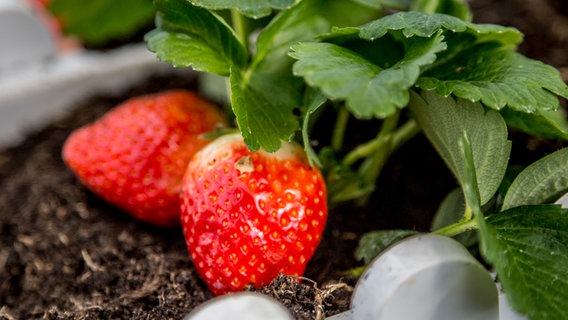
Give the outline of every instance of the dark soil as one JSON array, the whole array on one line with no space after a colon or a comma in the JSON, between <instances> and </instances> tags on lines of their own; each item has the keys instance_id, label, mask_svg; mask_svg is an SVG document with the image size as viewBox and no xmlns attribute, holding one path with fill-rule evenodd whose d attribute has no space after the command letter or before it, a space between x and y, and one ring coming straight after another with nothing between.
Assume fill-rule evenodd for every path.
<instances>
[{"instance_id":1,"label":"dark soil","mask_svg":"<svg viewBox=\"0 0 568 320\"><path fill-rule=\"evenodd\" d=\"M212 296L197 275L187 252L181 231L157 229L140 223L99 199L84 188L64 165L60 158L62 144L72 130L93 120L128 97L170 88L195 88L194 80L177 76L153 78L119 96L93 97L81 104L65 118L29 136L21 145L0 151L0 319L179 319L195 307ZM355 279L345 275L343 271L360 265L351 255L360 235L371 230L400 228L426 231L437 205L456 184L447 169L423 137L418 137L396 153L380 178L379 187L371 199L369 208L364 210L348 205L335 208L331 213L322 243L308 267L303 282L283 276L278 278L269 286L258 290L280 300L300 319L316 319L346 310ZM568 81L568 3L563 0L472 0L476 22L489 22L517 27L527 35L521 51L528 56L556 66ZM516 139L511 161L526 163L558 148L559 142L539 140L513 133Z\"/></svg>"}]
</instances>

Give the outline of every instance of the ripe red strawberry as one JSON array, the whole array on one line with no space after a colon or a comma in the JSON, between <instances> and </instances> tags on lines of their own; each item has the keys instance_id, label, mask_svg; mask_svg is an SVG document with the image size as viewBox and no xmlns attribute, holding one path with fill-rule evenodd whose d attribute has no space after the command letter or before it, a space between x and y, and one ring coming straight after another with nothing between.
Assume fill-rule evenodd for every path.
<instances>
[{"instance_id":1,"label":"ripe red strawberry","mask_svg":"<svg viewBox=\"0 0 568 320\"><path fill-rule=\"evenodd\" d=\"M292 143L284 143L280 150L272 154L262 151L250 153L239 134L231 134L219 138L199 151L189 163L184 179L181 196L181 219L186 242L196 268L213 293L217 295L240 290L250 284L257 286L266 285L280 273L292 275L302 275L320 240L327 217L327 198L325 182L318 169L310 167L302 148Z\"/></svg>"},{"instance_id":2,"label":"ripe red strawberry","mask_svg":"<svg viewBox=\"0 0 568 320\"><path fill-rule=\"evenodd\" d=\"M179 225L179 193L184 172L191 157L210 141L202 137L202 133L210 132L225 123L221 113L212 105L191 92L182 90L175 90L153 95L140 96L130 99L110 111L97 121L77 130L70 135L63 148L63 158L67 165L88 188L105 200L123 209L135 217L147 223L166 227Z\"/></svg>"}]
</instances>

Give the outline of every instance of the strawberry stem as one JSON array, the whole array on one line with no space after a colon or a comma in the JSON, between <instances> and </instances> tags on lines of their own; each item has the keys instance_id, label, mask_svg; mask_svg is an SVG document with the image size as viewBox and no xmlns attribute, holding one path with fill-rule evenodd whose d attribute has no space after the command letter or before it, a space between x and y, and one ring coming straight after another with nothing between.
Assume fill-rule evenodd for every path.
<instances>
[{"instance_id":1,"label":"strawberry stem","mask_svg":"<svg viewBox=\"0 0 568 320\"><path fill-rule=\"evenodd\" d=\"M469 220L463 220L447 226L436 230L430 233L451 237L452 237L468 231L478 230L479 226L474 218Z\"/></svg>"},{"instance_id":2,"label":"strawberry stem","mask_svg":"<svg viewBox=\"0 0 568 320\"><path fill-rule=\"evenodd\" d=\"M473 217L473 211L471 207L466 205L465 211L463 216L463 220L468 221L472 219Z\"/></svg>"},{"instance_id":3,"label":"strawberry stem","mask_svg":"<svg viewBox=\"0 0 568 320\"><path fill-rule=\"evenodd\" d=\"M385 119L378 135L373 139L365 143L361 144L352 150L343 158L342 163L344 166L349 167L361 160L363 160L358 169L358 176L365 180L368 184L374 185L384 166L392 153L421 131L415 120L411 119L402 125L398 127L400 113L396 113ZM364 205L368 199L368 196L364 196L358 200L359 204ZM344 128L344 124L337 125L343 121L336 121L336 127ZM339 144L333 146L337 148Z\"/></svg>"},{"instance_id":4,"label":"strawberry stem","mask_svg":"<svg viewBox=\"0 0 568 320\"><path fill-rule=\"evenodd\" d=\"M237 36L245 46L246 47L248 47L248 39L247 24L243 15L235 9L229 11L231 11L231 18L233 29L234 29Z\"/></svg>"},{"instance_id":5,"label":"strawberry stem","mask_svg":"<svg viewBox=\"0 0 568 320\"><path fill-rule=\"evenodd\" d=\"M346 130L350 114L347 108L343 106L339 106L339 108L331 141L331 147L335 152L339 152L342 148Z\"/></svg>"},{"instance_id":6,"label":"strawberry stem","mask_svg":"<svg viewBox=\"0 0 568 320\"><path fill-rule=\"evenodd\" d=\"M359 176L367 180L367 183L374 184L386 162L393 151L393 132L397 126L400 114L398 112L385 119L379 133L375 139L376 143L376 149L371 152L363 162L359 168ZM358 200L360 205L363 205L367 203L369 195L367 195Z\"/></svg>"},{"instance_id":7,"label":"strawberry stem","mask_svg":"<svg viewBox=\"0 0 568 320\"><path fill-rule=\"evenodd\" d=\"M420 127L419 127L417 123L414 119L410 119L396 130L393 134L392 151L396 150L403 145L412 138L422 131Z\"/></svg>"},{"instance_id":8,"label":"strawberry stem","mask_svg":"<svg viewBox=\"0 0 568 320\"><path fill-rule=\"evenodd\" d=\"M387 132L385 124L377 137L370 141L358 146L346 155L343 160L343 164L350 166L360 159L368 156L375 152L376 150L383 149L383 144L387 143L391 144L389 154L398 149L421 131L415 120L411 119L392 132ZM395 120L399 120L397 115L396 119L391 117L391 121L396 124ZM387 134L388 134L391 141L389 143L385 138Z\"/></svg>"}]
</instances>

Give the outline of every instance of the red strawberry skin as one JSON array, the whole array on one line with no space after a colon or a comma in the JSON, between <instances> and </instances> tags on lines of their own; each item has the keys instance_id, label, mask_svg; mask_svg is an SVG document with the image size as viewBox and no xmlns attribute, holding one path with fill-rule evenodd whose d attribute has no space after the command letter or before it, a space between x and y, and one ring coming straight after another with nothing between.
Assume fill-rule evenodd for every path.
<instances>
[{"instance_id":1,"label":"red strawberry skin","mask_svg":"<svg viewBox=\"0 0 568 320\"><path fill-rule=\"evenodd\" d=\"M198 152L190 162L184 177L181 198L181 216L182 226L189 252L199 273L214 294L218 295L243 289L247 285L261 286L267 284L280 273L292 275L302 275L309 260L318 246L327 217L327 198L325 182L319 170L309 166L302 148L295 144L285 142L279 151L273 154L261 151L250 153L239 134L231 134L219 138Z\"/></svg>"},{"instance_id":2,"label":"red strawberry skin","mask_svg":"<svg viewBox=\"0 0 568 320\"><path fill-rule=\"evenodd\" d=\"M65 162L81 181L87 187L103 199L121 208L135 217L147 223L162 227L171 227L179 225L179 193L184 172L191 157L210 141L200 136L204 133L213 131L225 123L223 116L215 107L192 92L183 90L173 90L151 95L139 96L126 101L110 111L97 121L73 132L64 143L62 154Z\"/></svg>"}]
</instances>

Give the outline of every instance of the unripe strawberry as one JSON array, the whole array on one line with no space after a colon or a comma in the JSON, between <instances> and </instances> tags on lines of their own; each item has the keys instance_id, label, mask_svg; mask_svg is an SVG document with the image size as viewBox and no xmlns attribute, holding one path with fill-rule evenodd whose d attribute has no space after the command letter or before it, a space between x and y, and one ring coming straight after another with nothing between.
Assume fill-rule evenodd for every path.
<instances>
[{"instance_id":1,"label":"unripe strawberry","mask_svg":"<svg viewBox=\"0 0 568 320\"><path fill-rule=\"evenodd\" d=\"M284 143L279 151L272 153L262 151L250 152L245 145L240 134L230 134L219 138L205 147L195 155L189 164L184 179L181 197L181 220L186 242L196 268L214 294L221 294L242 289L249 284L256 286L266 285L279 274L302 275L308 262L319 244L327 217L327 198L325 182L319 170L309 166L303 149L295 143Z\"/></svg>"},{"instance_id":2,"label":"unripe strawberry","mask_svg":"<svg viewBox=\"0 0 568 320\"><path fill-rule=\"evenodd\" d=\"M184 172L191 157L200 149L210 141L201 134L213 131L225 122L217 108L191 92L183 90L174 90L156 94L132 98L110 111L97 121L73 132L67 140L63 148L63 158L68 166L86 186L103 199L123 209L135 217L147 223L166 227L179 225L179 193Z\"/></svg>"}]
</instances>

